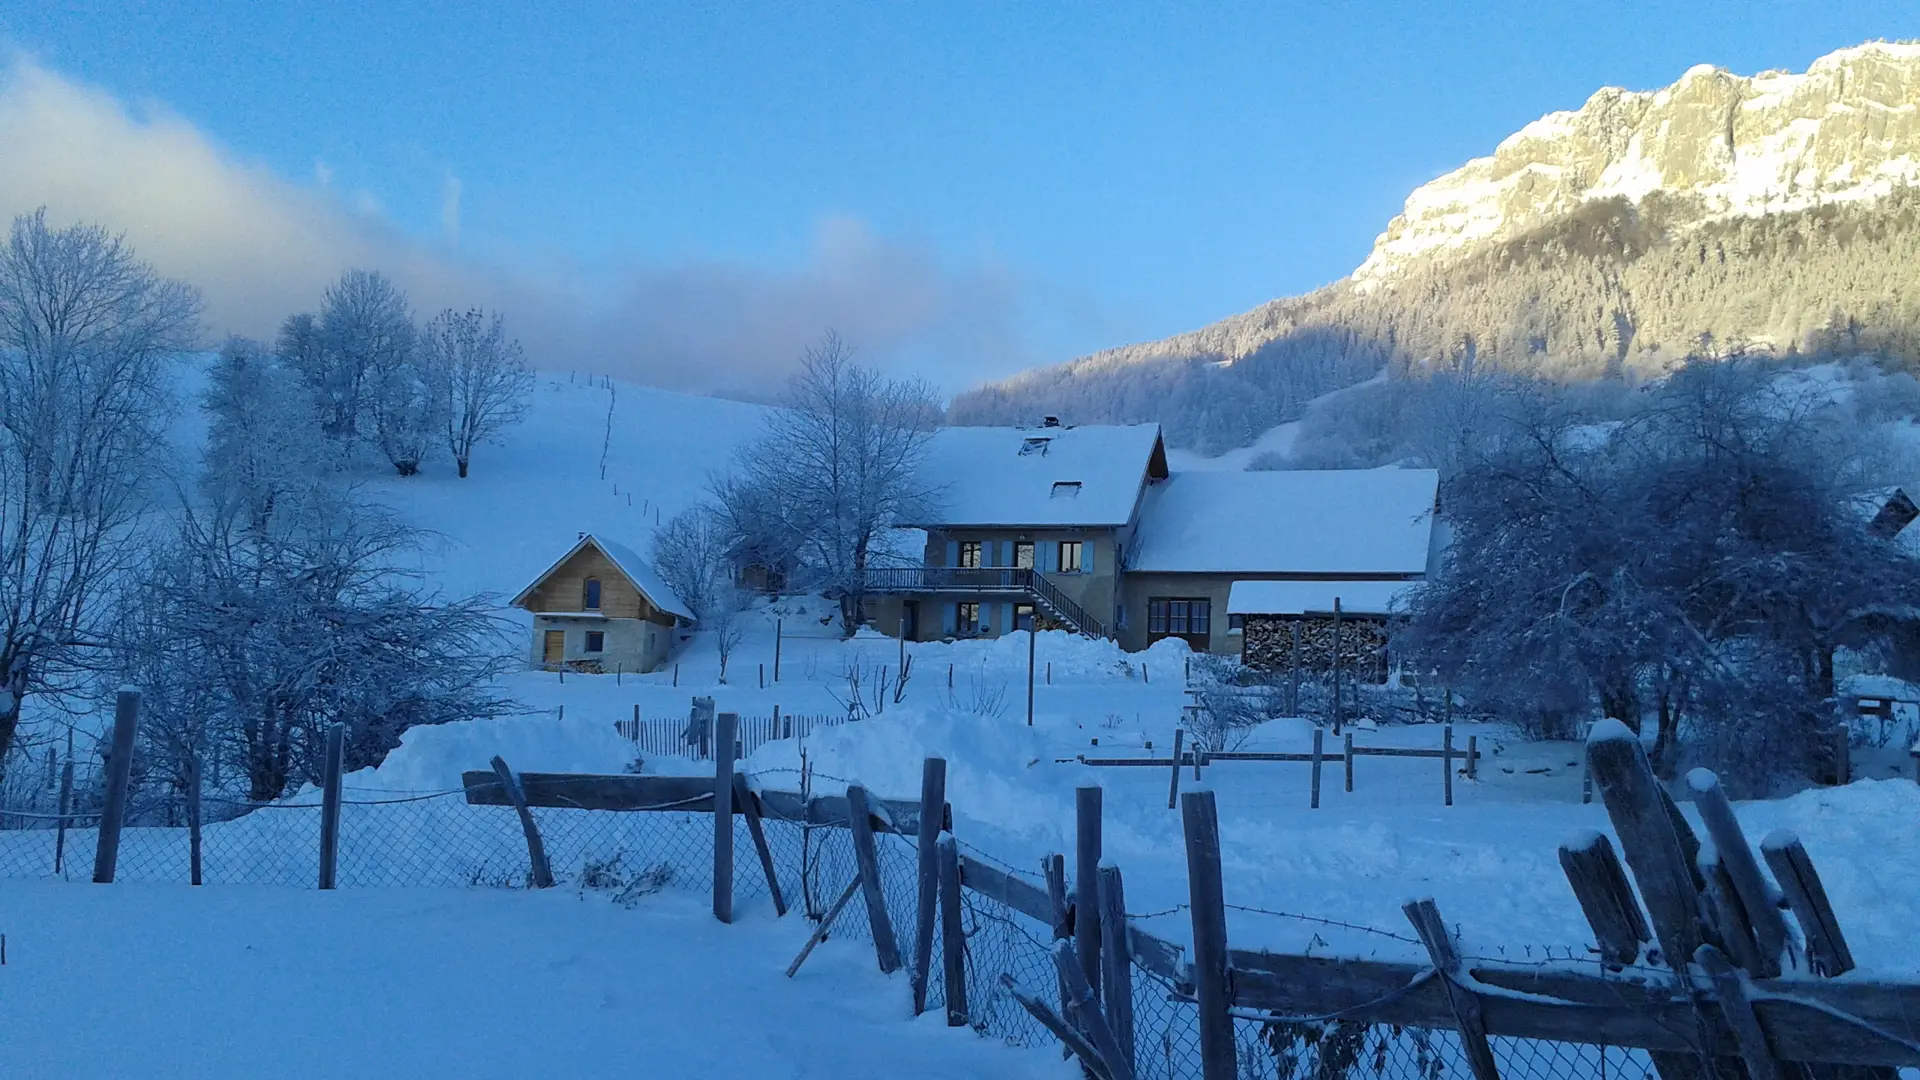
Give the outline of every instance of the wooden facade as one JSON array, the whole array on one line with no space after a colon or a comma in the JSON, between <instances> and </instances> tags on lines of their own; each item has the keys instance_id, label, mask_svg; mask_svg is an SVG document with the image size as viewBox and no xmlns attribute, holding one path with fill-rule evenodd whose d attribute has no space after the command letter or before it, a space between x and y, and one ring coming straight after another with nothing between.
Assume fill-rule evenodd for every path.
<instances>
[{"instance_id":1,"label":"wooden facade","mask_svg":"<svg viewBox=\"0 0 1920 1080\"><path fill-rule=\"evenodd\" d=\"M530 665L551 669L562 668L590 672L651 672L663 666L670 656L675 629L682 620L664 607L593 536L583 536L577 546L515 598L514 605L533 614L533 622L528 657Z\"/></svg>"}]
</instances>

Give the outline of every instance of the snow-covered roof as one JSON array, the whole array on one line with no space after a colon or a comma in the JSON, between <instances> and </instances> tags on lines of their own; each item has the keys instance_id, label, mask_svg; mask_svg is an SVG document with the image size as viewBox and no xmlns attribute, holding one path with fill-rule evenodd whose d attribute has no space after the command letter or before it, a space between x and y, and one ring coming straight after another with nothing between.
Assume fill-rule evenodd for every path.
<instances>
[{"instance_id":1,"label":"snow-covered roof","mask_svg":"<svg viewBox=\"0 0 1920 1080\"><path fill-rule=\"evenodd\" d=\"M565 563L590 544L602 552L654 606L665 612L691 621L696 619L695 614L659 576L648 562L627 546L590 533L583 533L576 544L524 588L511 602L516 606L522 604L530 593Z\"/></svg>"},{"instance_id":2,"label":"snow-covered roof","mask_svg":"<svg viewBox=\"0 0 1920 1080\"><path fill-rule=\"evenodd\" d=\"M931 494L926 520L901 521L902 525L937 527L1023 526L1052 527L1124 526L1132 520L1145 481L1166 474L1165 454L1158 424L1122 426L954 427L941 429L931 438L919 476Z\"/></svg>"},{"instance_id":3,"label":"snow-covered roof","mask_svg":"<svg viewBox=\"0 0 1920 1080\"><path fill-rule=\"evenodd\" d=\"M1427 572L1439 475L1435 470L1384 468L1365 470L1222 472L1181 472L1149 491L1126 569L1151 572L1419 575Z\"/></svg>"},{"instance_id":4,"label":"snow-covered roof","mask_svg":"<svg viewBox=\"0 0 1920 1080\"><path fill-rule=\"evenodd\" d=\"M1406 595L1419 583L1406 580L1334 581L1255 580L1233 582L1229 594L1228 613L1235 614L1295 615L1332 612L1337 599L1341 612L1359 615L1386 615L1404 610Z\"/></svg>"}]
</instances>

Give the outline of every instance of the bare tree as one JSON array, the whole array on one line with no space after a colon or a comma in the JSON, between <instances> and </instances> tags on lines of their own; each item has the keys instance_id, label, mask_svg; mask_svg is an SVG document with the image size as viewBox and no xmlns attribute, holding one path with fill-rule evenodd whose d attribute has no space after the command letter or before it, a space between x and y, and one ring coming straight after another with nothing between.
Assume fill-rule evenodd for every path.
<instances>
[{"instance_id":1,"label":"bare tree","mask_svg":"<svg viewBox=\"0 0 1920 1080\"><path fill-rule=\"evenodd\" d=\"M472 310L460 314L448 309L429 322L422 335L422 358L443 413L446 437L460 477L466 478L475 445L495 438L508 427L524 419L534 381L517 342L505 336L502 315Z\"/></svg>"},{"instance_id":2,"label":"bare tree","mask_svg":"<svg viewBox=\"0 0 1920 1080\"><path fill-rule=\"evenodd\" d=\"M917 474L928 443L942 418L938 398L930 386L918 381L889 379L853 361L853 350L832 332L803 355L800 373L791 380L782 409L774 413L763 436L743 449L738 459L738 482L723 486L720 495L751 506L771 544L790 547L828 595L839 598L844 629L850 634L863 619L864 577L880 534L929 504L937 494L923 488Z\"/></svg>"},{"instance_id":3,"label":"bare tree","mask_svg":"<svg viewBox=\"0 0 1920 1080\"><path fill-rule=\"evenodd\" d=\"M315 396L327 434L342 440L374 435L372 418L364 414L370 387L380 373L398 368L408 360L414 345L414 330L404 293L379 272L352 269L326 290L318 318L303 313L290 317L283 326L277 348L280 355L299 372Z\"/></svg>"},{"instance_id":4,"label":"bare tree","mask_svg":"<svg viewBox=\"0 0 1920 1080\"><path fill-rule=\"evenodd\" d=\"M678 513L654 533L653 568L697 616L699 629L711 636L720 657L722 683L730 657L744 637L746 628L741 619L750 606L751 594L738 586L724 520L709 507L697 506Z\"/></svg>"},{"instance_id":5,"label":"bare tree","mask_svg":"<svg viewBox=\"0 0 1920 1080\"><path fill-rule=\"evenodd\" d=\"M13 744L25 698L32 692L70 688L90 652L106 640L107 600L141 545L138 524L156 478L171 399L166 361L193 342L200 298L188 286L161 278L117 237L93 225L51 230L42 211L16 219L0 256L0 762Z\"/></svg>"},{"instance_id":6,"label":"bare tree","mask_svg":"<svg viewBox=\"0 0 1920 1080\"><path fill-rule=\"evenodd\" d=\"M217 505L235 501L256 527L264 527L284 499L331 481L342 461L322 433L312 400L295 372L258 342L235 336L224 345L208 373L208 384L201 406L209 421L208 440L203 453L202 487L207 497Z\"/></svg>"},{"instance_id":7,"label":"bare tree","mask_svg":"<svg viewBox=\"0 0 1920 1080\"><path fill-rule=\"evenodd\" d=\"M372 440L400 476L416 475L443 423L444 401L434 392L429 373L411 348L406 352L388 356L371 372L367 381L362 413L371 417Z\"/></svg>"}]
</instances>

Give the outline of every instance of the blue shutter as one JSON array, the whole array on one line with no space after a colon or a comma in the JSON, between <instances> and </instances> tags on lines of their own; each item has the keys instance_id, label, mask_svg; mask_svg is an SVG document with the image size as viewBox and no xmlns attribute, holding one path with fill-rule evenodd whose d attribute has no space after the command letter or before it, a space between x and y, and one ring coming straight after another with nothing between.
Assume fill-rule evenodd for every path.
<instances>
[{"instance_id":1,"label":"blue shutter","mask_svg":"<svg viewBox=\"0 0 1920 1080\"><path fill-rule=\"evenodd\" d=\"M947 603L942 605L943 634L952 635L956 633L958 613L958 604Z\"/></svg>"},{"instance_id":2,"label":"blue shutter","mask_svg":"<svg viewBox=\"0 0 1920 1080\"><path fill-rule=\"evenodd\" d=\"M1097 544L1097 540L1090 538L1082 542L1082 573L1092 573L1095 568L1095 551Z\"/></svg>"},{"instance_id":3,"label":"blue shutter","mask_svg":"<svg viewBox=\"0 0 1920 1080\"><path fill-rule=\"evenodd\" d=\"M950 568L958 565L958 542L950 539L946 543L946 550L945 565Z\"/></svg>"},{"instance_id":4,"label":"blue shutter","mask_svg":"<svg viewBox=\"0 0 1920 1080\"><path fill-rule=\"evenodd\" d=\"M1000 616L998 632L1003 634L1011 632L1014 628L1013 617L1013 605L1009 602L1004 602L999 605L1000 611Z\"/></svg>"},{"instance_id":5,"label":"blue shutter","mask_svg":"<svg viewBox=\"0 0 1920 1080\"><path fill-rule=\"evenodd\" d=\"M1041 564L1040 569L1044 572L1056 572L1058 568L1058 543L1046 542L1036 542L1036 549Z\"/></svg>"},{"instance_id":6,"label":"blue shutter","mask_svg":"<svg viewBox=\"0 0 1920 1080\"><path fill-rule=\"evenodd\" d=\"M1002 541L1001 549L1002 553L999 565L1003 567L1012 567L1015 561L1014 550L1014 542L1010 540Z\"/></svg>"}]
</instances>

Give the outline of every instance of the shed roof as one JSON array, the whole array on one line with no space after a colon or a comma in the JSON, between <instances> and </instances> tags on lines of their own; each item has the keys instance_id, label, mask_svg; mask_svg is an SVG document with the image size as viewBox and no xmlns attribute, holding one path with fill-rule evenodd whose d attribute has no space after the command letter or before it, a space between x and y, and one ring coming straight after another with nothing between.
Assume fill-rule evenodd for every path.
<instances>
[{"instance_id":1,"label":"shed roof","mask_svg":"<svg viewBox=\"0 0 1920 1080\"><path fill-rule=\"evenodd\" d=\"M1230 614L1295 615L1333 612L1336 600L1342 612L1358 615L1389 615L1403 610L1407 596L1420 582L1408 580L1325 581L1321 580L1257 580L1233 582L1229 593L1228 610Z\"/></svg>"},{"instance_id":2,"label":"shed roof","mask_svg":"<svg viewBox=\"0 0 1920 1080\"><path fill-rule=\"evenodd\" d=\"M1388 468L1364 470L1221 472L1181 472L1149 491L1126 569L1148 572L1416 575L1426 573L1432 539L1438 480L1437 470Z\"/></svg>"},{"instance_id":3,"label":"shed roof","mask_svg":"<svg viewBox=\"0 0 1920 1080\"><path fill-rule=\"evenodd\" d=\"M932 495L923 520L904 520L898 524L921 527L1033 526L1038 527L1121 527L1133 520L1144 484L1168 474L1159 424L1123 426L957 427L939 429L930 441L918 475Z\"/></svg>"},{"instance_id":4,"label":"shed roof","mask_svg":"<svg viewBox=\"0 0 1920 1080\"><path fill-rule=\"evenodd\" d=\"M594 546L656 607L665 612L691 621L696 619L696 615L659 576L649 563L627 546L590 533L582 533L578 542L516 595L512 602L513 606L522 606L529 595L569 560L589 545Z\"/></svg>"}]
</instances>

